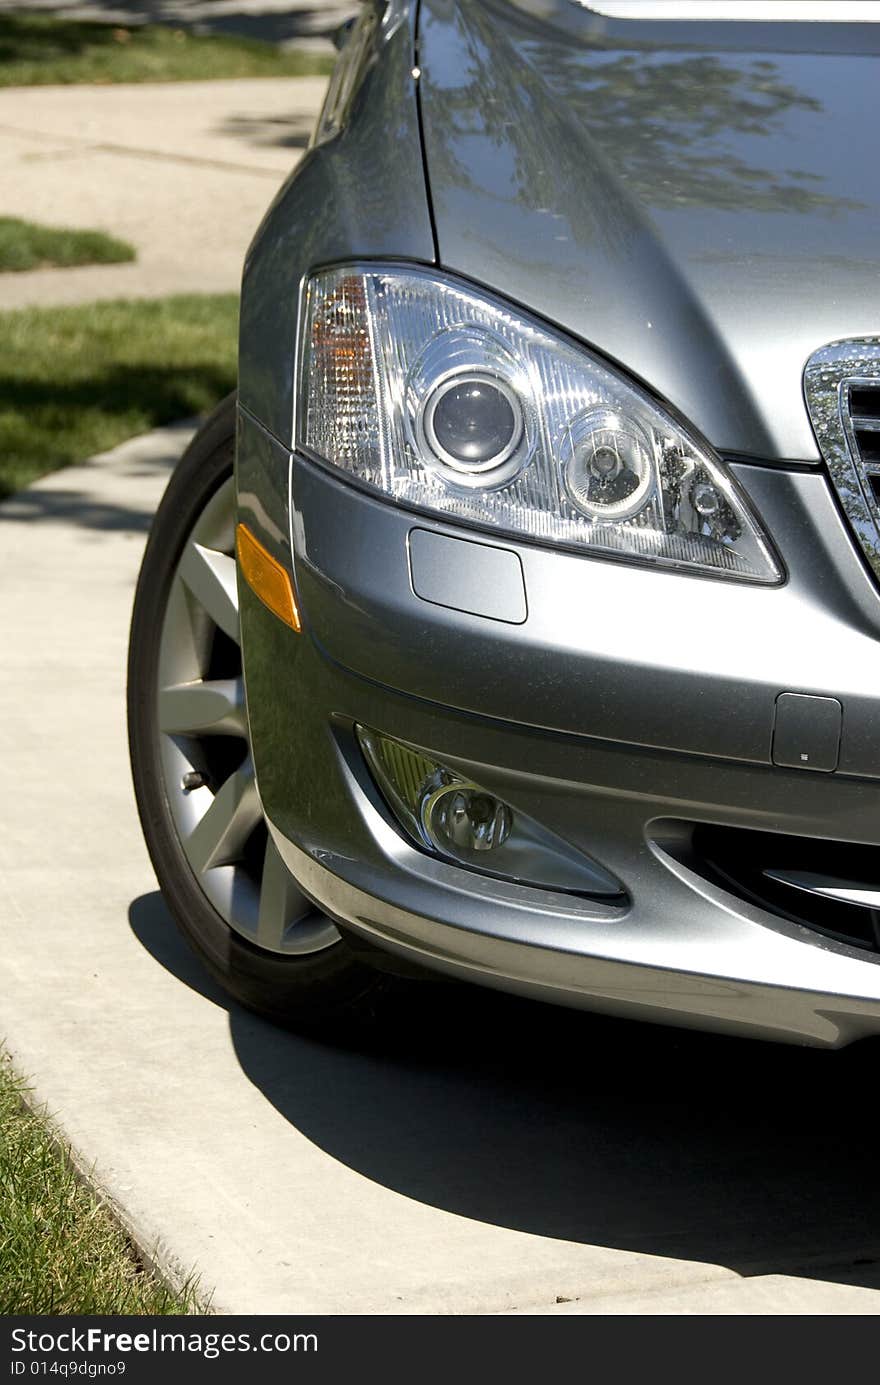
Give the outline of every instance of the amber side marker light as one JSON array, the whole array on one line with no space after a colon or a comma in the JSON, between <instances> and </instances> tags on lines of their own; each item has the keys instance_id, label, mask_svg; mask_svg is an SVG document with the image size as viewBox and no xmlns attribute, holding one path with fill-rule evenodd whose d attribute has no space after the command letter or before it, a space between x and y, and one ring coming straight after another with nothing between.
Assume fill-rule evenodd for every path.
<instances>
[{"instance_id":1,"label":"amber side marker light","mask_svg":"<svg viewBox=\"0 0 880 1385\"><path fill-rule=\"evenodd\" d=\"M236 531L238 563L243 576L255 594L270 611L296 632L301 632L301 623L289 573L264 547L246 525L240 522Z\"/></svg>"}]
</instances>

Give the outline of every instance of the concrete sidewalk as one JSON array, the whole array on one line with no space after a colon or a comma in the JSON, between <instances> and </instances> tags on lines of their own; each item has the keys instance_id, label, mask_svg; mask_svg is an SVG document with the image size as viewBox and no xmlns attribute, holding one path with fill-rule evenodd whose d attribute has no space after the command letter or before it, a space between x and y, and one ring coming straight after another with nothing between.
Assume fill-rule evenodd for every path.
<instances>
[{"instance_id":1,"label":"concrete sidewalk","mask_svg":"<svg viewBox=\"0 0 880 1385\"><path fill-rule=\"evenodd\" d=\"M0 308L182 293L238 291L245 250L278 186L301 158L326 88L326 79L316 78L0 89L0 183L4 190L4 213L52 225L98 228L134 243L139 256L133 264L39 270L0 276Z\"/></svg>"},{"instance_id":2,"label":"concrete sidewalk","mask_svg":"<svg viewBox=\"0 0 880 1385\"><path fill-rule=\"evenodd\" d=\"M359 10L359 0L29 0L27 9L58 18L128 25L158 23L205 33L234 33L267 41L332 51L331 37L340 24ZM0 13L22 10L21 0L0 0Z\"/></svg>"},{"instance_id":3,"label":"concrete sidewalk","mask_svg":"<svg viewBox=\"0 0 880 1385\"><path fill-rule=\"evenodd\" d=\"M83 466L55 474L0 508L0 615L4 660L0 712L4 733L0 833L0 1035L136 1234L167 1270L197 1270L218 1311L304 1313L879 1313L880 1233L874 1209L875 1158L866 1111L874 1085L875 1051L817 1054L682 1035L547 1009L473 990L427 988L419 1016L384 1054L351 1052L281 1033L225 1001L180 940L157 893L136 820L126 755L123 702L126 636L134 581L150 516L188 430L167 428Z\"/></svg>"}]
</instances>

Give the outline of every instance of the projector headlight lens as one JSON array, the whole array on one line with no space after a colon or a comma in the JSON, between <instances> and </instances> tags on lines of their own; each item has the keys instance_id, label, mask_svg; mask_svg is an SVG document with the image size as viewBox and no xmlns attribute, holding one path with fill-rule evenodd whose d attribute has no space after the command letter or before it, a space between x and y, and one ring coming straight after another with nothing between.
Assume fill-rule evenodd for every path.
<instances>
[{"instance_id":1,"label":"projector headlight lens","mask_svg":"<svg viewBox=\"0 0 880 1385\"><path fill-rule=\"evenodd\" d=\"M401 827L415 844L434 855L482 873L535 886L602 897L622 897L625 892L621 882L592 859L492 793L411 746L363 727L357 727L357 736L373 778Z\"/></svg>"},{"instance_id":2,"label":"projector headlight lens","mask_svg":"<svg viewBox=\"0 0 880 1385\"><path fill-rule=\"evenodd\" d=\"M514 450L522 432L522 411L516 394L502 382L497 383L476 373L454 376L438 385L427 398L423 409L422 426L428 445L441 461L457 472L484 473L503 463Z\"/></svg>"},{"instance_id":3,"label":"projector headlight lens","mask_svg":"<svg viewBox=\"0 0 880 1385\"><path fill-rule=\"evenodd\" d=\"M296 445L372 490L418 510L550 544L763 583L775 583L782 577L768 540L721 459L637 385L587 351L504 304L447 276L410 266L343 266L317 273L306 284L301 317Z\"/></svg>"},{"instance_id":4,"label":"projector headlight lens","mask_svg":"<svg viewBox=\"0 0 880 1385\"><path fill-rule=\"evenodd\" d=\"M407 374L405 426L412 448L424 461L428 473L451 489L487 491L511 483L529 461L534 447L537 416L531 393L531 383L503 342L492 334L473 325L448 327L432 337Z\"/></svg>"},{"instance_id":5,"label":"projector headlight lens","mask_svg":"<svg viewBox=\"0 0 880 1385\"><path fill-rule=\"evenodd\" d=\"M654 475L648 438L632 423L609 411L597 411L582 416L573 422L561 448L565 486L570 500L577 510L594 522L619 522L637 514L646 504L654 485Z\"/></svg>"}]
</instances>

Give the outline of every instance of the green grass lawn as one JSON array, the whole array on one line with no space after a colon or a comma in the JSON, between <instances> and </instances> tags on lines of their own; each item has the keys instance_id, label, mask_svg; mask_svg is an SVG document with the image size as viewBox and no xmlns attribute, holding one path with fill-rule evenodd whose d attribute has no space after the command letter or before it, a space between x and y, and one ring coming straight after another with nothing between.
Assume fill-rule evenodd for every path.
<instances>
[{"instance_id":1,"label":"green grass lawn","mask_svg":"<svg viewBox=\"0 0 880 1385\"><path fill-rule=\"evenodd\" d=\"M0 272L23 271L44 267L63 267L126 262L136 259L134 246L99 231L49 227L10 217L0 217Z\"/></svg>"},{"instance_id":2,"label":"green grass lawn","mask_svg":"<svg viewBox=\"0 0 880 1385\"><path fill-rule=\"evenodd\" d=\"M84 459L151 428L206 412L235 386L238 304L236 295L206 295L52 308L33 308L0 313L0 498L22 487L40 475Z\"/></svg>"},{"instance_id":3,"label":"green grass lawn","mask_svg":"<svg viewBox=\"0 0 880 1385\"><path fill-rule=\"evenodd\" d=\"M42 1116L23 1106L24 1089L0 1051L0 1315L89 1314L183 1314L198 1308L192 1289L178 1296L140 1263L129 1238L84 1181L73 1172L67 1153Z\"/></svg>"},{"instance_id":4,"label":"green grass lawn","mask_svg":"<svg viewBox=\"0 0 880 1385\"><path fill-rule=\"evenodd\" d=\"M298 76L329 73L333 56L304 50L282 49L276 45L238 36L216 35L204 36L151 24L126 28L105 24L60 19L25 13L0 15L0 86L192 80L245 77Z\"/></svg>"}]
</instances>

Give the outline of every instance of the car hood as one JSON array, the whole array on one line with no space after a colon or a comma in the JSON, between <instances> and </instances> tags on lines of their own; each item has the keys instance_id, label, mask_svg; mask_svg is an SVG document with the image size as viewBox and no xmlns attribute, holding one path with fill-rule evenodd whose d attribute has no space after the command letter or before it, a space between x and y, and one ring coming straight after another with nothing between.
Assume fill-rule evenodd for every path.
<instances>
[{"instance_id":1,"label":"car hood","mask_svg":"<svg viewBox=\"0 0 880 1385\"><path fill-rule=\"evenodd\" d=\"M424 141L440 263L529 307L624 366L690 419L719 450L760 458L814 461L819 457L803 401L802 376L806 359L827 341L880 333L880 251L876 135L880 86L880 25L861 23L683 21L609 18L570 0L458 0L422 0L419 51Z\"/></svg>"}]
</instances>

